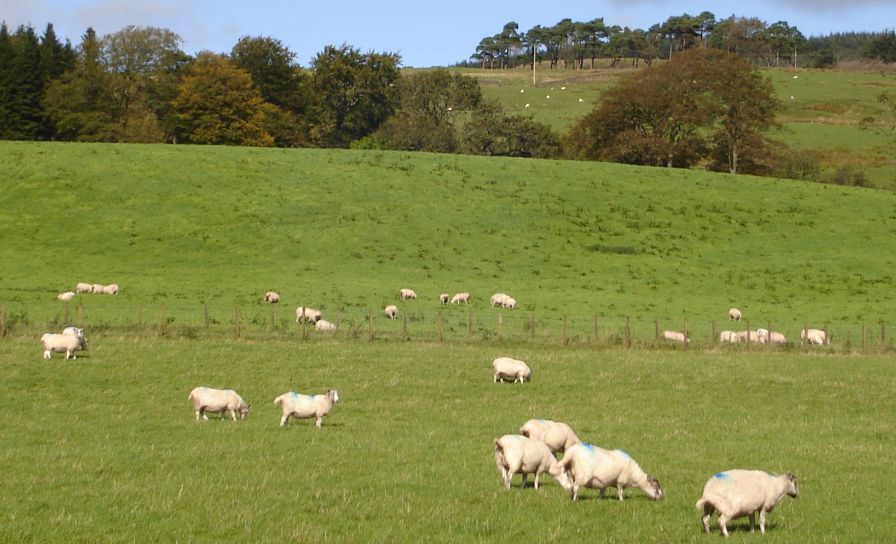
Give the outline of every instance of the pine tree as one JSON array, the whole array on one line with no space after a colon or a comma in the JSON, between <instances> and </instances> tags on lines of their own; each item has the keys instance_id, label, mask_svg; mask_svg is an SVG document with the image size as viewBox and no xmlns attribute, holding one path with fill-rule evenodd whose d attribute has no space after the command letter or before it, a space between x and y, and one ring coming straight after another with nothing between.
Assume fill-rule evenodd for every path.
<instances>
[{"instance_id":1,"label":"pine tree","mask_svg":"<svg viewBox=\"0 0 896 544\"><path fill-rule=\"evenodd\" d=\"M32 27L20 26L12 38L13 59L9 66L9 73L7 79L9 96L7 122L0 131L3 137L8 139L31 140L39 138L43 119L41 100L43 87L40 72L40 54L39 43Z\"/></svg>"}]
</instances>

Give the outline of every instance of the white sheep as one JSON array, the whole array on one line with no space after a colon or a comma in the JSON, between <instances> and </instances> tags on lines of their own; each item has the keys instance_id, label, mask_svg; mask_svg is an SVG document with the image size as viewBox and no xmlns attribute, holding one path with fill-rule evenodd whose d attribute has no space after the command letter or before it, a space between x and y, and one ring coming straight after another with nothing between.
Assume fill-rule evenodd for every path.
<instances>
[{"instance_id":1,"label":"white sheep","mask_svg":"<svg viewBox=\"0 0 896 544\"><path fill-rule=\"evenodd\" d=\"M205 387L196 387L189 393L188 400L192 400L196 416L197 422L201 417L205 420L209 420L205 413L221 413L221 419L224 419L226 412L229 412L233 421L237 420L236 412L240 413L239 419L243 420L250 410L250 406L233 390L224 390Z\"/></svg>"},{"instance_id":2,"label":"white sheep","mask_svg":"<svg viewBox=\"0 0 896 544\"><path fill-rule=\"evenodd\" d=\"M264 302L275 304L280 302L280 296L277 292L270 291L265 294L264 298Z\"/></svg>"},{"instance_id":3,"label":"white sheep","mask_svg":"<svg viewBox=\"0 0 896 544\"><path fill-rule=\"evenodd\" d=\"M766 329L760 328L756 330L756 332L760 343L786 344L786 337L782 334L778 332L772 331Z\"/></svg>"},{"instance_id":4,"label":"white sheep","mask_svg":"<svg viewBox=\"0 0 896 544\"><path fill-rule=\"evenodd\" d=\"M338 389L331 389L325 394L310 395L293 392L285 393L274 399L273 403L280 406L282 413L280 423L281 427L287 425L290 416L299 419L316 418L316 427L320 428L322 424L322 418L330 412L334 404L339 401Z\"/></svg>"},{"instance_id":5,"label":"white sheep","mask_svg":"<svg viewBox=\"0 0 896 544\"><path fill-rule=\"evenodd\" d=\"M336 331L337 329L336 325L329 321L323 319L319 319L315 324L316 330L323 331Z\"/></svg>"},{"instance_id":6,"label":"white sheep","mask_svg":"<svg viewBox=\"0 0 896 544\"><path fill-rule=\"evenodd\" d=\"M563 452L573 445L582 442L569 425L565 423L550 420L538 419L529 419L520 429L520 434L530 439L544 442L552 452Z\"/></svg>"},{"instance_id":7,"label":"white sheep","mask_svg":"<svg viewBox=\"0 0 896 544\"><path fill-rule=\"evenodd\" d=\"M504 488L509 490L511 486L511 481L514 474L522 474L522 486L525 487L528 474L534 474L534 486L537 491L539 487L539 478L542 473L547 472L556 479L564 489L570 489L570 484L568 478L548 446L544 442L533 440L521 435L505 435L495 440L494 454L496 465L500 472Z\"/></svg>"},{"instance_id":8,"label":"white sheep","mask_svg":"<svg viewBox=\"0 0 896 544\"><path fill-rule=\"evenodd\" d=\"M99 284L92 284L92 288L91 293L97 294L101 294L105 292L105 285Z\"/></svg>"},{"instance_id":9,"label":"white sheep","mask_svg":"<svg viewBox=\"0 0 896 544\"><path fill-rule=\"evenodd\" d=\"M490 297L490 305L494 307L494 306L503 305L504 301L509 298L507 294L503 293L496 293Z\"/></svg>"},{"instance_id":10,"label":"white sheep","mask_svg":"<svg viewBox=\"0 0 896 544\"><path fill-rule=\"evenodd\" d=\"M627 453L620 449L608 450L583 442L567 448L560 465L570 476L572 500L577 500L579 487L598 488L602 499L606 487L616 487L619 501L624 500L624 488L635 487L642 490L652 499L659 500L665 496L658 480L645 472Z\"/></svg>"},{"instance_id":11,"label":"white sheep","mask_svg":"<svg viewBox=\"0 0 896 544\"><path fill-rule=\"evenodd\" d=\"M684 333L678 331L674 331L664 330L662 334L665 339L669 341L678 343L685 344L689 343L689 339L686 338Z\"/></svg>"},{"instance_id":12,"label":"white sheep","mask_svg":"<svg viewBox=\"0 0 896 544\"><path fill-rule=\"evenodd\" d=\"M729 320L737 321L741 321L742 315L741 311L736 308L733 308L729 309L728 314Z\"/></svg>"},{"instance_id":13,"label":"white sheep","mask_svg":"<svg viewBox=\"0 0 896 544\"><path fill-rule=\"evenodd\" d=\"M450 303L454 304L455 303L468 303L471 297L470 292L463 292L455 294L451 299Z\"/></svg>"},{"instance_id":14,"label":"white sheep","mask_svg":"<svg viewBox=\"0 0 896 544\"><path fill-rule=\"evenodd\" d=\"M389 305L384 308L384 314L385 316L390 318L391 319L395 319L398 313L398 309L397 306L393 305Z\"/></svg>"},{"instance_id":15,"label":"white sheep","mask_svg":"<svg viewBox=\"0 0 896 544\"><path fill-rule=\"evenodd\" d=\"M510 378L514 382L518 381L522 383L525 381L530 381L532 372L530 368L525 362L508 357L500 357L495 359L492 362L494 382L502 381L506 378Z\"/></svg>"},{"instance_id":16,"label":"white sheep","mask_svg":"<svg viewBox=\"0 0 896 544\"><path fill-rule=\"evenodd\" d=\"M719 339L719 343L737 343L739 342L736 331L725 330L720 332Z\"/></svg>"},{"instance_id":17,"label":"white sheep","mask_svg":"<svg viewBox=\"0 0 896 544\"><path fill-rule=\"evenodd\" d=\"M321 311L308 307L303 307L301 306L296 309L296 323L307 321L312 323L316 323L321 317Z\"/></svg>"},{"instance_id":18,"label":"white sheep","mask_svg":"<svg viewBox=\"0 0 896 544\"><path fill-rule=\"evenodd\" d=\"M439 299L440 303L444 305L449 303L450 295L447 293L443 293L439 295Z\"/></svg>"},{"instance_id":19,"label":"white sheep","mask_svg":"<svg viewBox=\"0 0 896 544\"><path fill-rule=\"evenodd\" d=\"M93 288L92 284L80 282L81 283L77 283L76 288L76 292L79 293L92 293L93 289Z\"/></svg>"},{"instance_id":20,"label":"white sheep","mask_svg":"<svg viewBox=\"0 0 896 544\"><path fill-rule=\"evenodd\" d=\"M509 297L505 298L501 304L502 307L508 309L514 309L517 303L517 302L514 298L507 296Z\"/></svg>"},{"instance_id":21,"label":"white sheep","mask_svg":"<svg viewBox=\"0 0 896 544\"><path fill-rule=\"evenodd\" d=\"M106 294L114 295L118 293L119 289L119 285L114 283L104 286L102 292Z\"/></svg>"},{"instance_id":22,"label":"white sheep","mask_svg":"<svg viewBox=\"0 0 896 544\"><path fill-rule=\"evenodd\" d=\"M759 335L758 330L744 330L736 332L737 342L742 343L764 343L762 337Z\"/></svg>"},{"instance_id":23,"label":"white sheep","mask_svg":"<svg viewBox=\"0 0 896 544\"><path fill-rule=\"evenodd\" d=\"M75 293L71 291L61 293L57 295L57 299L61 301L68 302L70 302L75 297Z\"/></svg>"},{"instance_id":24,"label":"white sheep","mask_svg":"<svg viewBox=\"0 0 896 544\"><path fill-rule=\"evenodd\" d=\"M75 352L81 349L81 340L76 336L68 334L44 333L41 338L44 349L43 359L51 359L51 352L66 352L65 359L77 359Z\"/></svg>"},{"instance_id":25,"label":"white sheep","mask_svg":"<svg viewBox=\"0 0 896 544\"><path fill-rule=\"evenodd\" d=\"M402 300L415 299L417 298L417 294L413 290L405 288L401 288L399 292L399 296Z\"/></svg>"},{"instance_id":26,"label":"white sheep","mask_svg":"<svg viewBox=\"0 0 896 544\"><path fill-rule=\"evenodd\" d=\"M86 337L84 333L83 328L79 328L72 326L70 326L63 329L62 334L76 336L79 340L80 350L88 350L88 343Z\"/></svg>"},{"instance_id":27,"label":"white sheep","mask_svg":"<svg viewBox=\"0 0 896 544\"><path fill-rule=\"evenodd\" d=\"M696 507L703 510L702 522L706 532L710 533L710 520L713 513L718 510L718 523L724 536L728 537L727 522L738 517L749 516L751 533L755 531L755 512L759 512L761 533L765 534L766 516L784 496L798 497L797 479L792 473L777 475L758 470L746 470L736 469L717 473L710 478L705 485L702 497L696 502Z\"/></svg>"},{"instance_id":28,"label":"white sheep","mask_svg":"<svg viewBox=\"0 0 896 544\"><path fill-rule=\"evenodd\" d=\"M809 344L822 345L830 345L830 338L828 338L824 330L814 329L803 329L801 332L801 340L805 342L806 340Z\"/></svg>"}]
</instances>

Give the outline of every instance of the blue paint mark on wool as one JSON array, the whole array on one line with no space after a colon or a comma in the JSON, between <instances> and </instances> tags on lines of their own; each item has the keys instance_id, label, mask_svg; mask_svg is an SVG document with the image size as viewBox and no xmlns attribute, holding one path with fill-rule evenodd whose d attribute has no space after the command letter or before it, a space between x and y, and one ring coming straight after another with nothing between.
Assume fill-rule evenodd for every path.
<instances>
[{"instance_id":1,"label":"blue paint mark on wool","mask_svg":"<svg viewBox=\"0 0 896 544\"><path fill-rule=\"evenodd\" d=\"M729 476L727 472L718 472L720 473L716 473L713 477L715 478L724 479L729 477Z\"/></svg>"},{"instance_id":2,"label":"blue paint mark on wool","mask_svg":"<svg viewBox=\"0 0 896 544\"><path fill-rule=\"evenodd\" d=\"M593 452L594 447L590 443L584 442L581 444L587 449L592 452Z\"/></svg>"}]
</instances>

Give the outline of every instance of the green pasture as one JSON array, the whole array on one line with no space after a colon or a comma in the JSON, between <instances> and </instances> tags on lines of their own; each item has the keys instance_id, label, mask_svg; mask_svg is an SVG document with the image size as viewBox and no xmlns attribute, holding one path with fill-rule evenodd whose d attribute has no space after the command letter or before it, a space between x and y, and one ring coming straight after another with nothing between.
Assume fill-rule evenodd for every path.
<instances>
[{"instance_id":1,"label":"green pasture","mask_svg":"<svg viewBox=\"0 0 896 544\"><path fill-rule=\"evenodd\" d=\"M208 341L101 332L93 334L91 349L75 361L42 360L36 337L14 334L0 341L0 408L5 416L0 435L6 499L0 503L0 539L4 542L410 542L566 542L597 538L612 542L722 542L719 533L703 535L695 505L706 479L720 470L738 467L797 473L801 497L784 500L770 516L768 535L749 535L745 518L732 523L732 542L882 542L890 539L894 454L894 365L891 357L777 353L564 349L549 347L351 341L227 340ZM492 456L493 439L515 431L530 417L566 420L587 442L625 450L661 482L668 497L655 503L635 489L620 504L611 489L604 501L591 489L576 503L548 476L540 490L521 488L519 476L510 491L503 490ZM286 391L318 393L339 387L341 399L319 430L308 420L281 429L273 398ZM234 388L253 406L246 420L195 422L187 394L197 385ZM534 371L531 383L492 384L490 360L505 353L528 360Z\"/></svg>"}]
</instances>

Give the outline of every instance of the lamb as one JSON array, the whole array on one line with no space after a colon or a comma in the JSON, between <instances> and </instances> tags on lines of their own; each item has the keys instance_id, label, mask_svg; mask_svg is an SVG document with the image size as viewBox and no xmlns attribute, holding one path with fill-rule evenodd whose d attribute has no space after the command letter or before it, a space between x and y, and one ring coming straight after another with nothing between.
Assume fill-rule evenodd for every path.
<instances>
[{"instance_id":1,"label":"lamb","mask_svg":"<svg viewBox=\"0 0 896 544\"><path fill-rule=\"evenodd\" d=\"M333 323L323 319L319 319L315 324L316 330L325 331L336 331L337 329L336 325Z\"/></svg>"},{"instance_id":2,"label":"lamb","mask_svg":"<svg viewBox=\"0 0 896 544\"><path fill-rule=\"evenodd\" d=\"M280 296L277 292L270 291L265 294L264 298L264 302L275 304L280 302Z\"/></svg>"},{"instance_id":3,"label":"lamb","mask_svg":"<svg viewBox=\"0 0 896 544\"><path fill-rule=\"evenodd\" d=\"M507 298L509 298L507 294L503 293L496 293L490 297L490 304L492 307L500 305L503 305Z\"/></svg>"},{"instance_id":4,"label":"lamb","mask_svg":"<svg viewBox=\"0 0 896 544\"><path fill-rule=\"evenodd\" d=\"M322 418L330 412L334 404L339 401L338 389L331 389L324 395L311 395L289 392L281 395L274 399L274 404L279 405L282 411L280 426L286 426L290 416L301 419L316 417L316 427L321 428Z\"/></svg>"},{"instance_id":5,"label":"lamb","mask_svg":"<svg viewBox=\"0 0 896 544\"><path fill-rule=\"evenodd\" d=\"M739 342L736 331L724 330L726 331L721 331L719 338L719 343L737 343Z\"/></svg>"},{"instance_id":6,"label":"lamb","mask_svg":"<svg viewBox=\"0 0 896 544\"><path fill-rule=\"evenodd\" d=\"M405 288L401 288L399 292L399 296L402 300L413 299L417 299L417 294L413 290Z\"/></svg>"},{"instance_id":7,"label":"lamb","mask_svg":"<svg viewBox=\"0 0 896 544\"><path fill-rule=\"evenodd\" d=\"M71 291L66 291L68 292L61 293L57 295L57 299L61 301L68 302L70 302L75 297L75 293Z\"/></svg>"},{"instance_id":8,"label":"lamb","mask_svg":"<svg viewBox=\"0 0 896 544\"><path fill-rule=\"evenodd\" d=\"M234 391L229 389L225 390L203 387L196 387L189 393L188 400L192 401L194 406L197 422L201 417L205 420L209 420L205 413L221 413L221 419L223 420L226 412L229 412L233 421L237 420L236 412L239 412L241 421L248 413L251 407Z\"/></svg>"},{"instance_id":9,"label":"lamb","mask_svg":"<svg viewBox=\"0 0 896 544\"><path fill-rule=\"evenodd\" d=\"M494 453L496 465L501 474L504 488L509 490L511 486L511 481L514 474L522 474L522 485L525 486L528 474L534 474L534 486L537 491L539 487L539 478L542 473L547 472L556 479L564 489L570 489L570 484L567 476L560 466L547 444L537 440L533 440L521 435L505 435L496 439Z\"/></svg>"},{"instance_id":10,"label":"lamb","mask_svg":"<svg viewBox=\"0 0 896 544\"><path fill-rule=\"evenodd\" d=\"M727 522L738 517L749 516L751 533L755 531L755 512L759 512L761 533L765 534L766 514L772 511L778 502L786 495L794 498L798 497L797 478L791 473L784 475L771 474L758 470L743 470L737 469L717 473L710 478L705 485L702 497L696 502L696 507L703 510L702 522L706 532L710 533L710 520L714 511L718 511L718 522L723 535L728 538Z\"/></svg>"},{"instance_id":11,"label":"lamb","mask_svg":"<svg viewBox=\"0 0 896 544\"><path fill-rule=\"evenodd\" d=\"M93 289L93 288L92 284L86 283L77 283L76 288L76 292L79 293L92 293Z\"/></svg>"},{"instance_id":12,"label":"lamb","mask_svg":"<svg viewBox=\"0 0 896 544\"><path fill-rule=\"evenodd\" d=\"M520 429L520 434L530 439L544 442L553 453L565 451L573 445L582 442L568 424L549 420L539 419L529 419Z\"/></svg>"},{"instance_id":13,"label":"lamb","mask_svg":"<svg viewBox=\"0 0 896 544\"><path fill-rule=\"evenodd\" d=\"M570 446L566 451L560 465L570 478L572 499L577 500L579 487L600 488L600 497L603 498L606 487L615 487L620 501L624 500L624 488L635 487L642 490L653 500L663 500L664 493L657 479L643 471L639 465L623 450L607 450L584 442Z\"/></svg>"},{"instance_id":14,"label":"lamb","mask_svg":"<svg viewBox=\"0 0 896 544\"><path fill-rule=\"evenodd\" d=\"M296 308L296 323L307 321L313 323L315 323L321 319L321 312L315 309L307 307L300 307L302 306Z\"/></svg>"},{"instance_id":15,"label":"lamb","mask_svg":"<svg viewBox=\"0 0 896 544\"><path fill-rule=\"evenodd\" d=\"M801 332L801 340L810 344L821 345L830 345L830 338L828 338L824 330L814 329L803 329Z\"/></svg>"},{"instance_id":16,"label":"lamb","mask_svg":"<svg viewBox=\"0 0 896 544\"><path fill-rule=\"evenodd\" d=\"M501 305L503 308L510 309L514 309L517 303L517 302L514 298L507 296L509 297L505 298Z\"/></svg>"},{"instance_id":17,"label":"lamb","mask_svg":"<svg viewBox=\"0 0 896 544\"><path fill-rule=\"evenodd\" d=\"M439 295L439 299L440 303L444 305L449 303L450 295L447 293L443 293Z\"/></svg>"},{"instance_id":18,"label":"lamb","mask_svg":"<svg viewBox=\"0 0 896 544\"><path fill-rule=\"evenodd\" d=\"M684 333L676 331L663 330L663 336L666 340L683 344L689 343L689 339L686 338Z\"/></svg>"},{"instance_id":19,"label":"lamb","mask_svg":"<svg viewBox=\"0 0 896 544\"><path fill-rule=\"evenodd\" d=\"M390 318L391 319L395 319L397 315L398 311L397 306L393 305L389 305L384 308L384 315Z\"/></svg>"},{"instance_id":20,"label":"lamb","mask_svg":"<svg viewBox=\"0 0 896 544\"><path fill-rule=\"evenodd\" d=\"M471 295L467 292L462 292L456 294L451 298L450 303L454 304L455 303L460 303L462 302L466 304L469 302Z\"/></svg>"},{"instance_id":21,"label":"lamb","mask_svg":"<svg viewBox=\"0 0 896 544\"><path fill-rule=\"evenodd\" d=\"M44 348L43 358L49 360L52 352L66 352L65 359L77 359L75 352L81 349L81 340L76 336L69 334L44 333L41 338Z\"/></svg>"},{"instance_id":22,"label":"lamb","mask_svg":"<svg viewBox=\"0 0 896 544\"><path fill-rule=\"evenodd\" d=\"M731 308L728 312L729 320L737 321L741 321L742 315L741 311L736 308Z\"/></svg>"},{"instance_id":23,"label":"lamb","mask_svg":"<svg viewBox=\"0 0 896 544\"><path fill-rule=\"evenodd\" d=\"M75 336L79 339L80 350L88 350L88 345L86 337L82 328L72 327L74 326L70 326L63 329L62 334Z\"/></svg>"},{"instance_id":24,"label":"lamb","mask_svg":"<svg viewBox=\"0 0 896 544\"><path fill-rule=\"evenodd\" d=\"M532 372L530 368L525 362L508 357L500 357L493 360L493 375L495 383L506 378L511 378L514 382L518 381L522 383L525 381L530 381Z\"/></svg>"},{"instance_id":25,"label":"lamb","mask_svg":"<svg viewBox=\"0 0 896 544\"><path fill-rule=\"evenodd\" d=\"M113 283L113 284L106 285L103 289L102 292L106 294L114 295L118 293L119 288L118 284Z\"/></svg>"}]
</instances>

